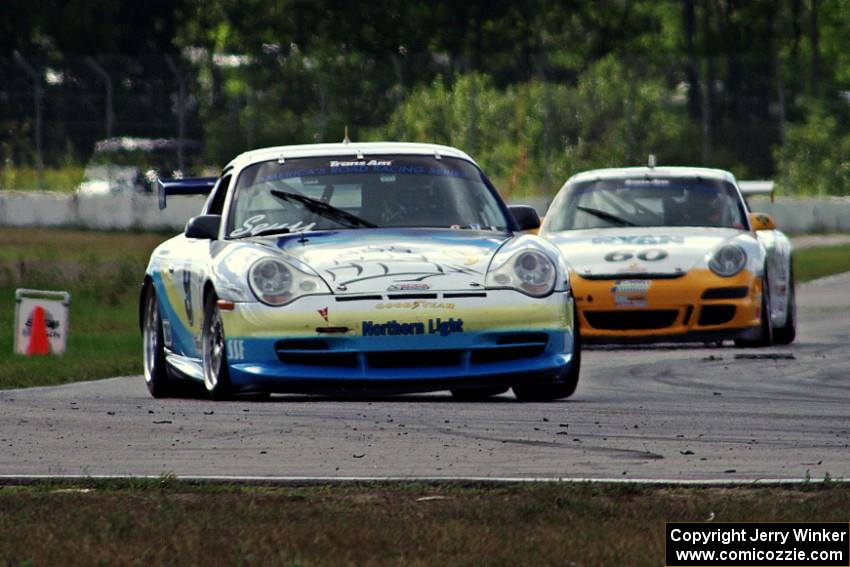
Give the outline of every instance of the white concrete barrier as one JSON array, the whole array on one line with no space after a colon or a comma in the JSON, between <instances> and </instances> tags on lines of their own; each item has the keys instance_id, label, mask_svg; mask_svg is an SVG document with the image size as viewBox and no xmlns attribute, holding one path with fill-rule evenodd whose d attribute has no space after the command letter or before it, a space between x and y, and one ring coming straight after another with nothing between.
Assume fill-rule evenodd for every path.
<instances>
[{"instance_id":1,"label":"white concrete barrier","mask_svg":"<svg viewBox=\"0 0 850 567\"><path fill-rule=\"evenodd\" d=\"M188 219L200 213L205 197L201 196L169 196L167 209L158 210L156 194L136 194L84 195L44 192L1 191L0 196L0 226L11 227L74 227L103 230L165 230L169 229L182 230Z\"/></svg>"},{"instance_id":2,"label":"white concrete barrier","mask_svg":"<svg viewBox=\"0 0 850 567\"><path fill-rule=\"evenodd\" d=\"M41 192L0 191L0 226L9 227L74 227L105 230L182 230L188 219L200 213L205 198L201 196L169 196L167 209L158 210L156 196L152 194L118 194L93 196L61 193ZM850 197L779 197L772 203L768 198L756 197L751 199L751 209L770 214L782 230L792 234L811 233L850 233ZM542 216L550 201L544 197L515 202L534 206Z\"/></svg>"},{"instance_id":3,"label":"white concrete barrier","mask_svg":"<svg viewBox=\"0 0 850 567\"><path fill-rule=\"evenodd\" d=\"M850 233L850 197L823 197L819 198L793 197L777 197L773 203L768 198L760 197L750 199L750 205L752 210L769 214L773 218L780 229L788 233Z\"/></svg>"}]
</instances>

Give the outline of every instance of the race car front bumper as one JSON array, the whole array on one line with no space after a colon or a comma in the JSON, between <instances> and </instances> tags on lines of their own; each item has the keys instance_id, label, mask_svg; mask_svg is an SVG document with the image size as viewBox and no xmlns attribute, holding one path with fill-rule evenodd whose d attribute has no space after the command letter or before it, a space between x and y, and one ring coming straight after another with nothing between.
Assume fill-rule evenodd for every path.
<instances>
[{"instance_id":1,"label":"race car front bumper","mask_svg":"<svg viewBox=\"0 0 850 567\"><path fill-rule=\"evenodd\" d=\"M306 296L285 307L272 307L256 303L235 304L233 311L222 311L231 383L237 391L258 390L278 392L299 392L350 391L364 388L397 392L436 390L458 386L492 386L560 381L569 370L573 356L573 304L569 292L552 293L548 298L537 299L509 290L491 290L473 293L447 293L401 296Z\"/></svg>"},{"instance_id":2,"label":"race car front bumper","mask_svg":"<svg viewBox=\"0 0 850 567\"><path fill-rule=\"evenodd\" d=\"M616 343L686 341L718 341L726 339L751 338L758 333L761 317L762 281L747 269L730 278L721 277L708 270L693 270L679 277L667 279L587 279L574 274L571 282L575 296L583 340L600 343Z\"/></svg>"}]
</instances>

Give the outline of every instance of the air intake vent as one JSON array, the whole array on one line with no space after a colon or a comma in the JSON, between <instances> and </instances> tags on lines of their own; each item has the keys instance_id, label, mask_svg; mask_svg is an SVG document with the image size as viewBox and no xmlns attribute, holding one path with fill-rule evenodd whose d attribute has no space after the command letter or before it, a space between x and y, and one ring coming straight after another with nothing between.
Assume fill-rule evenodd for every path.
<instances>
[{"instance_id":1,"label":"air intake vent","mask_svg":"<svg viewBox=\"0 0 850 567\"><path fill-rule=\"evenodd\" d=\"M702 299L737 299L746 297L749 292L749 288L745 286L740 287L716 288L707 289L702 295Z\"/></svg>"},{"instance_id":2,"label":"air intake vent","mask_svg":"<svg viewBox=\"0 0 850 567\"><path fill-rule=\"evenodd\" d=\"M383 299L381 295L362 295L360 296L337 296L336 299L337 302L344 302L367 301L379 301Z\"/></svg>"},{"instance_id":3,"label":"air intake vent","mask_svg":"<svg viewBox=\"0 0 850 567\"><path fill-rule=\"evenodd\" d=\"M463 350L421 351L414 350L412 351L393 351L371 352L365 353L367 366L374 368L417 368L458 366L462 363Z\"/></svg>"},{"instance_id":4,"label":"air intake vent","mask_svg":"<svg viewBox=\"0 0 850 567\"><path fill-rule=\"evenodd\" d=\"M336 351L331 349L327 341L320 339L289 339L291 340L278 341L275 346L277 356L280 362L287 364L307 366L354 368L358 366L358 358L356 353L343 351Z\"/></svg>"},{"instance_id":5,"label":"air intake vent","mask_svg":"<svg viewBox=\"0 0 850 567\"><path fill-rule=\"evenodd\" d=\"M709 305L701 308L698 324L701 326L720 325L728 322L734 318L736 310L735 306L731 305Z\"/></svg>"},{"instance_id":6,"label":"air intake vent","mask_svg":"<svg viewBox=\"0 0 850 567\"><path fill-rule=\"evenodd\" d=\"M512 345L534 343L546 345L548 341L548 336L546 333L529 332L525 333L516 333L504 334L497 339L497 344L502 345Z\"/></svg>"},{"instance_id":7,"label":"air intake vent","mask_svg":"<svg viewBox=\"0 0 850 567\"><path fill-rule=\"evenodd\" d=\"M677 310L642 310L638 311L585 311L584 315L591 327L603 330L643 330L662 329L673 325L678 314Z\"/></svg>"}]
</instances>

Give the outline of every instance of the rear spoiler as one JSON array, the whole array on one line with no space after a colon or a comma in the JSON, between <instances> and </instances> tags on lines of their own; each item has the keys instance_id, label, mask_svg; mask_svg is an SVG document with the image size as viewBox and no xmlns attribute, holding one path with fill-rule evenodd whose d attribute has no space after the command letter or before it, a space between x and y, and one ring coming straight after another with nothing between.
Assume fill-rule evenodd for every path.
<instances>
[{"instance_id":1,"label":"rear spoiler","mask_svg":"<svg viewBox=\"0 0 850 567\"><path fill-rule=\"evenodd\" d=\"M219 177L199 177L197 178L163 179L157 179L157 192L159 209L166 209L166 201L167 195L209 195Z\"/></svg>"},{"instance_id":2,"label":"rear spoiler","mask_svg":"<svg viewBox=\"0 0 850 567\"><path fill-rule=\"evenodd\" d=\"M769 180L753 180L751 181L738 181L739 188L744 197L748 197L760 195L769 195L772 203L774 199L774 182Z\"/></svg>"}]
</instances>

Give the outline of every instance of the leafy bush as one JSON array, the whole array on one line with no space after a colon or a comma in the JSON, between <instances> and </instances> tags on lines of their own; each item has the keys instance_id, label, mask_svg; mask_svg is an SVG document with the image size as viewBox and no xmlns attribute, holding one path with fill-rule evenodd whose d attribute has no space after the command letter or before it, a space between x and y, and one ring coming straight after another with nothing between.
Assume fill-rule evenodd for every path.
<instances>
[{"instance_id":1,"label":"leafy bush","mask_svg":"<svg viewBox=\"0 0 850 567\"><path fill-rule=\"evenodd\" d=\"M7 163L0 171L0 190L21 190L26 191L43 189L44 190L62 192L74 192L83 180L84 169L83 165L68 165L61 167L55 167L45 168L43 172L43 179L40 188L37 168L30 166L16 166Z\"/></svg>"},{"instance_id":2,"label":"leafy bush","mask_svg":"<svg viewBox=\"0 0 850 567\"><path fill-rule=\"evenodd\" d=\"M850 133L840 126L847 123L847 117L827 110L823 105L815 105L808 113L806 120L801 123L791 124L787 127L785 148L777 147L774 151L781 192L786 194L831 195L850 195Z\"/></svg>"},{"instance_id":3,"label":"leafy bush","mask_svg":"<svg viewBox=\"0 0 850 567\"><path fill-rule=\"evenodd\" d=\"M458 75L452 81L440 75L430 84L413 89L385 126L368 132L369 139L395 139L446 144L462 148L476 159L505 195L515 197L553 194L571 174L589 168L644 164L648 153L655 153L666 163L689 161L688 146L683 140L689 132L681 111L672 100L669 90L660 79L637 81L623 62L610 57L599 61L579 77L575 86L533 80L499 89L488 75L477 73Z\"/></svg>"}]
</instances>

